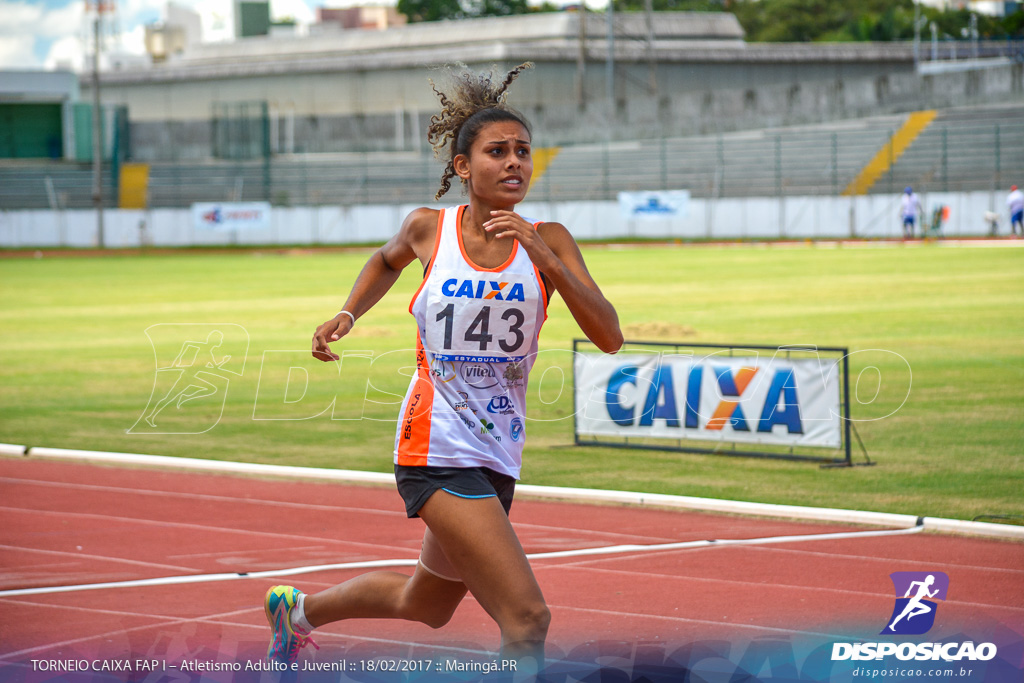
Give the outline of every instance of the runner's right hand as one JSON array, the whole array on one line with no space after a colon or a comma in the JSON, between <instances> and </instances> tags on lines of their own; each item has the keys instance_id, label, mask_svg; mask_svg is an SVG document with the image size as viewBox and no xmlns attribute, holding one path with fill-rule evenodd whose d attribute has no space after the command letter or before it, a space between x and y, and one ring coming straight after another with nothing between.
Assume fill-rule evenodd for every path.
<instances>
[{"instance_id":1,"label":"runner's right hand","mask_svg":"<svg viewBox=\"0 0 1024 683\"><path fill-rule=\"evenodd\" d=\"M339 356L330 350L329 343L340 339L352 329L352 322L348 316L340 313L336 317L320 325L317 329L312 340L312 355L319 360L326 362L341 360Z\"/></svg>"}]
</instances>

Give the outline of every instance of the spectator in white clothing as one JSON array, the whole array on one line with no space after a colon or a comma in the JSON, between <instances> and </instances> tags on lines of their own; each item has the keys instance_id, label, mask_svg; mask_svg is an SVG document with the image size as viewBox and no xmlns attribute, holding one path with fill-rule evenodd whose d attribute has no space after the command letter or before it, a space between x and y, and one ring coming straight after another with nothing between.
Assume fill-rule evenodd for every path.
<instances>
[{"instance_id":1,"label":"spectator in white clothing","mask_svg":"<svg viewBox=\"0 0 1024 683\"><path fill-rule=\"evenodd\" d=\"M1019 226L1021 231L1021 236L1024 236L1024 193L1021 192L1016 185L1013 185L1007 199L1008 212L1010 216L1011 232L1016 235Z\"/></svg>"},{"instance_id":2,"label":"spectator in white clothing","mask_svg":"<svg viewBox=\"0 0 1024 683\"><path fill-rule=\"evenodd\" d=\"M912 187L907 186L901 199L900 214L902 221L904 239L912 239L914 235L914 228L917 217L923 213L923 207L917 194L913 191Z\"/></svg>"}]
</instances>

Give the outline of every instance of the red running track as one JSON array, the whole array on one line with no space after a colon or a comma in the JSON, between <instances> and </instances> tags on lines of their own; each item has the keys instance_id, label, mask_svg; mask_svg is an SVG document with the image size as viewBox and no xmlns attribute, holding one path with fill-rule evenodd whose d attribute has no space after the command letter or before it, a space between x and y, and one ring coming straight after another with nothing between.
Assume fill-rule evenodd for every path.
<instances>
[{"instance_id":1,"label":"red running track","mask_svg":"<svg viewBox=\"0 0 1024 683\"><path fill-rule=\"evenodd\" d=\"M565 652L586 642L606 640L636 643L805 637L832 639L869 638L883 628L895 601L889 575L893 571L944 571L950 578L950 593L937 615L935 633L968 632L996 624L1024 634L1024 544L929 533L717 547L533 560L533 566L553 614L549 650ZM423 528L421 521L407 519L394 489L112 467L0 457L0 591L212 573L262 571L323 564L417 557ZM366 570L332 570L275 580L249 578L175 586L124 587L19 596L0 595L0 665L36 659L263 657L268 637L261 601L268 585L284 582L315 592ZM511 518L528 554L615 545L814 534L865 530L848 526L621 507L516 500ZM471 597L467 598L450 624L438 632L420 624L380 620L340 622L316 632L321 650L304 656L329 660L341 653L424 646L480 651L498 647L498 629Z\"/></svg>"}]
</instances>

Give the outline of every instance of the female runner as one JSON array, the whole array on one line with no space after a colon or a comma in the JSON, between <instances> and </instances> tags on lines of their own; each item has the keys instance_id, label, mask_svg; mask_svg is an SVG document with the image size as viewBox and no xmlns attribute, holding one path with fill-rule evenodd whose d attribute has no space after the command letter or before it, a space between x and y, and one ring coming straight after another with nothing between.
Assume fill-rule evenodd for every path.
<instances>
[{"instance_id":1,"label":"female runner","mask_svg":"<svg viewBox=\"0 0 1024 683\"><path fill-rule=\"evenodd\" d=\"M418 208L407 217L398 234L371 257L354 284L342 312L318 327L312 341L312 355L325 362L339 360L328 344L339 339L392 287L405 267L418 259L425 277L409 308L417 323L417 371L410 384L397 427L395 454L396 481L410 517L420 516L426 525L420 559L412 576L388 571L370 572L318 593L308 595L290 586L275 586L266 593L265 610L274 633L268 656L283 662L294 662L315 627L350 618L400 618L439 628L448 622L468 590L500 627L502 657L517 660L519 674L539 670L551 614L508 517L523 448L526 385L551 290L558 290L583 332L604 352L616 352L623 343L616 312L590 276L575 241L562 224L530 222L513 211L527 194L533 169L530 128L522 116L505 104L506 90L528 63L510 71L499 84L490 75L449 71L452 87L436 92L444 109L432 119L427 138L447 164L436 199L445 194L457 175L468 194L468 205L441 210Z\"/></svg>"}]
</instances>

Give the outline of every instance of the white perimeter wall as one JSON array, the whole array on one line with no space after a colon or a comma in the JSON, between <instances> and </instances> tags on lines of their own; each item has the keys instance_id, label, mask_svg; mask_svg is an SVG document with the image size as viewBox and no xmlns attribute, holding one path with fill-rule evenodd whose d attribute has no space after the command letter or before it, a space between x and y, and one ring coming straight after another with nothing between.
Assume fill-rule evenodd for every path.
<instances>
[{"instance_id":1,"label":"white perimeter wall","mask_svg":"<svg viewBox=\"0 0 1024 683\"><path fill-rule=\"evenodd\" d=\"M677 239L735 239L891 238L901 236L898 195L872 195L855 197L804 197L691 200L686 217L669 220L630 221L622 217L616 201L524 202L519 208L523 216L564 223L578 239L613 239L633 237ZM196 229L189 209L105 210L105 247L114 248L141 246L347 244L385 241L396 232L403 219L416 205L373 205L367 206L273 207L270 229L224 232ZM98 247L95 211L89 210L25 210L0 212L0 247ZM922 197L927 218L938 204L950 206L950 219L944 226L945 236L980 236L989 234L983 213L994 210L1000 214L1000 234L1007 234L1008 224L1003 194L989 192L931 193Z\"/></svg>"}]
</instances>

